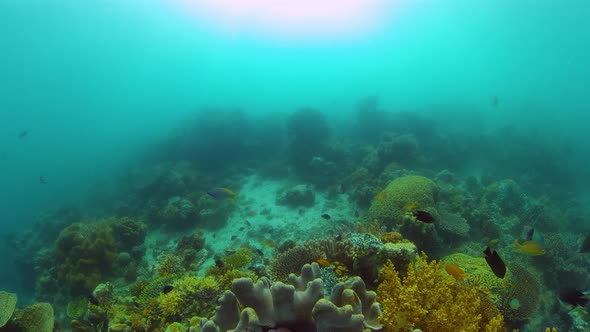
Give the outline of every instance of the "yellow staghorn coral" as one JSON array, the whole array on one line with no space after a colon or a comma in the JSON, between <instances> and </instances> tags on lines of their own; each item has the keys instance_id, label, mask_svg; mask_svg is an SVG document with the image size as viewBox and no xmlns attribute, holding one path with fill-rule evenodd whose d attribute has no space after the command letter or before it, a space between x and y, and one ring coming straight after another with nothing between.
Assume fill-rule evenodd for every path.
<instances>
[{"instance_id":1,"label":"yellow staghorn coral","mask_svg":"<svg viewBox=\"0 0 590 332\"><path fill-rule=\"evenodd\" d=\"M482 319L482 310L481 301L476 289L464 284L456 284L454 279L439 272L441 264L435 261L428 263L425 253L408 269L407 276L401 280L393 264L389 260L385 266L383 272L384 281L378 287L378 301L382 304L383 315L381 320L386 332L405 331L418 328L424 331L451 332L461 331L466 332L476 332L481 331L492 332L503 331L503 320L500 314L490 318Z\"/></svg>"}]
</instances>

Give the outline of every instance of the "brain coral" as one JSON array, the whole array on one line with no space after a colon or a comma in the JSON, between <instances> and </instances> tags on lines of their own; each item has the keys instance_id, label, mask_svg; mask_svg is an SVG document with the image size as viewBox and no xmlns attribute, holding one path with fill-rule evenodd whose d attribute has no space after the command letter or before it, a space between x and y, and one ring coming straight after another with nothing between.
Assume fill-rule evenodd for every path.
<instances>
[{"instance_id":1,"label":"brain coral","mask_svg":"<svg viewBox=\"0 0 590 332\"><path fill-rule=\"evenodd\" d=\"M528 321L538 308L541 295L541 285L535 276L520 264L510 264L510 270L512 273L511 281L508 286L503 289L501 300L499 304L499 308L506 320L515 323L520 323ZM519 306L510 306L512 299L517 299Z\"/></svg>"},{"instance_id":2,"label":"brain coral","mask_svg":"<svg viewBox=\"0 0 590 332\"><path fill-rule=\"evenodd\" d=\"M377 221L392 226L399 224L406 218L406 213L408 208L423 209L434 210L434 198L433 198L435 186L434 182L427 178L422 176L404 176L396 179L389 183L386 188L377 195L370 207L367 216L369 221Z\"/></svg>"},{"instance_id":3,"label":"brain coral","mask_svg":"<svg viewBox=\"0 0 590 332\"><path fill-rule=\"evenodd\" d=\"M497 304L500 300L500 292L505 288L510 276L510 272L506 275L505 280L497 278L487 264L484 257L474 257L461 253L457 253L444 257L441 261L442 266L449 264L457 265L464 271L466 278L470 285L471 285L487 294L489 298Z\"/></svg>"}]
</instances>

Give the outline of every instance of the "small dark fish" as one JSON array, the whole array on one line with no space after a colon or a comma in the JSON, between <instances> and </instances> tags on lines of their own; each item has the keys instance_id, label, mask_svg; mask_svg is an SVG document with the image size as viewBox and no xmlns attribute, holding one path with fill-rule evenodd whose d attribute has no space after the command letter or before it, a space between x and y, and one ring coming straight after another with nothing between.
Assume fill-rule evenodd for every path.
<instances>
[{"instance_id":1,"label":"small dark fish","mask_svg":"<svg viewBox=\"0 0 590 332\"><path fill-rule=\"evenodd\" d=\"M361 217L360 216L360 212L359 214L358 210L355 210L354 216L357 218Z\"/></svg>"},{"instance_id":2,"label":"small dark fish","mask_svg":"<svg viewBox=\"0 0 590 332\"><path fill-rule=\"evenodd\" d=\"M219 259L215 259L215 265L220 268L223 268L225 264L224 263L223 261Z\"/></svg>"},{"instance_id":3,"label":"small dark fish","mask_svg":"<svg viewBox=\"0 0 590 332\"><path fill-rule=\"evenodd\" d=\"M140 308L141 306L139 302L135 301L133 301L133 306L137 308Z\"/></svg>"},{"instance_id":4,"label":"small dark fish","mask_svg":"<svg viewBox=\"0 0 590 332\"><path fill-rule=\"evenodd\" d=\"M534 228L531 227L531 228L527 230L526 235L526 241L532 241L533 239L534 232Z\"/></svg>"},{"instance_id":5,"label":"small dark fish","mask_svg":"<svg viewBox=\"0 0 590 332\"><path fill-rule=\"evenodd\" d=\"M586 253L590 252L590 235L587 235L582 244L580 248L580 253Z\"/></svg>"},{"instance_id":6,"label":"small dark fish","mask_svg":"<svg viewBox=\"0 0 590 332\"><path fill-rule=\"evenodd\" d=\"M237 239L237 235L233 235L231 238L232 241Z\"/></svg>"},{"instance_id":7,"label":"small dark fish","mask_svg":"<svg viewBox=\"0 0 590 332\"><path fill-rule=\"evenodd\" d=\"M170 285L165 285L163 288L162 292L165 294L169 293L170 292L174 289L174 286Z\"/></svg>"},{"instance_id":8,"label":"small dark fish","mask_svg":"<svg viewBox=\"0 0 590 332\"><path fill-rule=\"evenodd\" d=\"M245 220L245 224L248 226L251 226L251 223L247 220Z\"/></svg>"},{"instance_id":9,"label":"small dark fish","mask_svg":"<svg viewBox=\"0 0 590 332\"><path fill-rule=\"evenodd\" d=\"M328 220L332 218L331 217L329 214L323 214L321 217L324 219Z\"/></svg>"},{"instance_id":10,"label":"small dark fish","mask_svg":"<svg viewBox=\"0 0 590 332\"><path fill-rule=\"evenodd\" d=\"M264 255L262 251L263 250L261 250L257 248L254 249L257 254L261 256L262 256Z\"/></svg>"},{"instance_id":11,"label":"small dark fish","mask_svg":"<svg viewBox=\"0 0 590 332\"><path fill-rule=\"evenodd\" d=\"M560 290L559 295L560 300L566 303L570 304L574 306L580 305L580 306L584 307L588 304L589 300L584 293L574 288L568 288Z\"/></svg>"},{"instance_id":12,"label":"small dark fish","mask_svg":"<svg viewBox=\"0 0 590 332\"><path fill-rule=\"evenodd\" d=\"M44 176L40 176L39 179L40 184L46 184L47 182L46 183L46 178Z\"/></svg>"},{"instance_id":13,"label":"small dark fish","mask_svg":"<svg viewBox=\"0 0 590 332\"><path fill-rule=\"evenodd\" d=\"M242 231L246 228L242 226L242 227L239 228L239 231Z\"/></svg>"},{"instance_id":14,"label":"small dark fish","mask_svg":"<svg viewBox=\"0 0 590 332\"><path fill-rule=\"evenodd\" d=\"M339 234L335 236L335 240L337 241L341 241L342 240L342 236L343 235Z\"/></svg>"},{"instance_id":15,"label":"small dark fish","mask_svg":"<svg viewBox=\"0 0 590 332\"><path fill-rule=\"evenodd\" d=\"M100 304L99 300L92 294L88 297L88 301L92 304L96 306L99 306Z\"/></svg>"},{"instance_id":16,"label":"small dark fish","mask_svg":"<svg viewBox=\"0 0 590 332\"><path fill-rule=\"evenodd\" d=\"M412 214L416 219L417 220L426 223L434 223L435 221L434 217L428 212L420 210L415 210L417 211L413 211Z\"/></svg>"},{"instance_id":17,"label":"small dark fish","mask_svg":"<svg viewBox=\"0 0 590 332\"><path fill-rule=\"evenodd\" d=\"M506 268L505 264L496 251L492 250L491 250L488 246L484 252L483 252L486 256L485 255L485 259L487 263L490 267L494 274L499 278L504 278L504 277L506 273Z\"/></svg>"},{"instance_id":18,"label":"small dark fish","mask_svg":"<svg viewBox=\"0 0 590 332\"><path fill-rule=\"evenodd\" d=\"M22 139L28 136L29 131L28 130L24 130L22 131L18 134L18 138L21 139Z\"/></svg>"}]
</instances>

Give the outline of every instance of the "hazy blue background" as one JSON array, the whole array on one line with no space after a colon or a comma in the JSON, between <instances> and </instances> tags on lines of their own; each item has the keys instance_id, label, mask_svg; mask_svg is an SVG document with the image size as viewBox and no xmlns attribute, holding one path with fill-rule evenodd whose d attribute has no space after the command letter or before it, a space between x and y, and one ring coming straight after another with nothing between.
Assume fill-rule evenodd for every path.
<instances>
[{"instance_id":1,"label":"hazy blue background","mask_svg":"<svg viewBox=\"0 0 590 332\"><path fill-rule=\"evenodd\" d=\"M576 138L582 147L588 139L590 52L589 25L590 1L515 0L412 0L395 5L379 29L359 36L319 39L267 36L263 32L245 29L227 33L216 29L215 23L183 12L182 6L173 1L0 0L0 233L29 224L45 209L80 200L80 196L108 179L146 146L169 134L193 111L202 106L241 107L252 112L288 112L308 104L336 116L346 117L360 97L376 93L387 109L425 110L432 106L479 112L488 127L507 122L523 127L535 126L550 140L568 135ZM589 151L585 148L570 157L586 166ZM500 108L491 108L490 97L499 96ZM47 185L39 185L39 175L46 176ZM18 133L29 130L28 137L19 140Z\"/></svg>"}]
</instances>

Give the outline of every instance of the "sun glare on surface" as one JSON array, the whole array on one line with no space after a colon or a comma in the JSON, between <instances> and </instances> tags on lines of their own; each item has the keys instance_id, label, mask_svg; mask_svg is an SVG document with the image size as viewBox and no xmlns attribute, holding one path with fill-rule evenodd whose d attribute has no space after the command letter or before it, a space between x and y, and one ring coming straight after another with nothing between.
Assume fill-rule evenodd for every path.
<instances>
[{"instance_id":1,"label":"sun glare on surface","mask_svg":"<svg viewBox=\"0 0 590 332\"><path fill-rule=\"evenodd\" d=\"M178 0L182 3L182 8L201 22L206 22L216 29L230 33L243 32L282 38L302 38L306 39L327 38L338 38L360 36L371 32L380 26L395 0Z\"/></svg>"}]
</instances>

